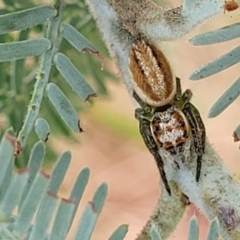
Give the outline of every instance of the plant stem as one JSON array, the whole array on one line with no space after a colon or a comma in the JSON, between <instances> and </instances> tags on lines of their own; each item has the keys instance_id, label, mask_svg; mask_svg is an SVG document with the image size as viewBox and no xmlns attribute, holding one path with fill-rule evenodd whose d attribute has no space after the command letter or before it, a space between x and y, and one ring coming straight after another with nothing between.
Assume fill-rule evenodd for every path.
<instances>
[{"instance_id":1,"label":"plant stem","mask_svg":"<svg viewBox=\"0 0 240 240\"><path fill-rule=\"evenodd\" d=\"M36 77L36 82L34 88L33 94L29 105L26 117L23 124L22 128L19 133L17 139L17 147L18 149L14 152L17 156L21 150L25 147L27 140L28 136L31 131L35 121L38 116L40 109L41 104L45 89L48 82L52 66L52 63L54 55L57 51L59 43L58 38L59 40L59 31L61 20L61 14L63 7L63 1L59 0L57 6L56 4L57 15L49 21L46 38L47 38L51 41L52 45L51 49L50 49L44 53L41 63L41 66L39 72Z\"/></svg>"}]
</instances>

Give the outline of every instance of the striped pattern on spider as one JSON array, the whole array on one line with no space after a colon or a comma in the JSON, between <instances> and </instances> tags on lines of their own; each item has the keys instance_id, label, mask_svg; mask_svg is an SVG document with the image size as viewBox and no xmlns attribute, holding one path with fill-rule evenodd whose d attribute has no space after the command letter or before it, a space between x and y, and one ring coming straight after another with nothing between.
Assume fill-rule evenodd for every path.
<instances>
[{"instance_id":1,"label":"striped pattern on spider","mask_svg":"<svg viewBox=\"0 0 240 240\"><path fill-rule=\"evenodd\" d=\"M194 105L190 103L192 92L188 89L182 94L180 79L175 77L172 72L170 65L162 52L152 44L142 40L136 40L133 44L129 56L129 70L133 83L133 97L139 103L140 107L135 110L135 116L139 123L139 129L146 146L154 157L161 175L162 180L169 195L171 195L171 191L167 179L164 168L163 158L169 159L178 170L180 165L174 159L181 159L182 163L190 158L190 149L193 146L197 155L196 180L198 183L201 171L202 156L204 152L205 142L205 127L198 111Z\"/></svg>"}]
</instances>

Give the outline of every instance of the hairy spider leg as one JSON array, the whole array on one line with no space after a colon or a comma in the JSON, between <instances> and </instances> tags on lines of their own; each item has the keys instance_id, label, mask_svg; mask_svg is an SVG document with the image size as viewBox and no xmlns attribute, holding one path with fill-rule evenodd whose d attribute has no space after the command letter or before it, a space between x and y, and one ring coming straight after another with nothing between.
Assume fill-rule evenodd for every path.
<instances>
[{"instance_id":1,"label":"hairy spider leg","mask_svg":"<svg viewBox=\"0 0 240 240\"><path fill-rule=\"evenodd\" d=\"M133 91L133 95L134 99L138 102L141 107L141 108L136 109L135 111L135 118L138 119L139 115L146 116L146 115L151 113L152 111L150 107L140 99L140 98L135 91ZM138 114L136 114L136 110L137 110Z\"/></svg>"},{"instance_id":2,"label":"hairy spider leg","mask_svg":"<svg viewBox=\"0 0 240 240\"><path fill-rule=\"evenodd\" d=\"M188 120L191 130L193 138L193 142L195 150L197 154L197 162L196 177L196 181L198 182L200 177L202 160L202 155L204 154L205 148L205 140L206 136L205 127L199 112L195 106L189 102L187 102L182 110Z\"/></svg>"},{"instance_id":3,"label":"hairy spider leg","mask_svg":"<svg viewBox=\"0 0 240 240\"><path fill-rule=\"evenodd\" d=\"M144 141L145 144L149 150L152 155L153 155L160 173L160 174L166 190L167 190L168 194L171 195L171 191L168 183L164 169L164 164L161 156L159 153L159 149L152 135L150 127L150 123L149 120L145 119L140 117L139 124L140 132Z\"/></svg>"},{"instance_id":4,"label":"hairy spider leg","mask_svg":"<svg viewBox=\"0 0 240 240\"><path fill-rule=\"evenodd\" d=\"M182 95L181 99L184 104L183 106L184 108L184 105L190 101L192 96L192 91L190 89L186 89Z\"/></svg>"},{"instance_id":5,"label":"hairy spider leg","mask_svg":"<svg viewBox=\"0 0 240 240\"><path fill-rule=\"evenodd\" d=\"M182 97L182 92L180 79L177 77L176 80L176 94L175 98L177 101L181 99Z\"/></svg>"},{"instance_id":6,"label":"hairy spider leg","mask_svg":"<svg viewBox=\"0 0 240 240\"><path fill-rule=\"evenodd\" d=\"M192 91L189 89L185 90L183 94L182 95L181 83L179 78L176 78L176 94L174 99L173 100L172 104L175 106L180 110L182 110L187 102L189 102L192 96Z\"/></svg>"},{"instance_id":7,"label":"hairy spider leg","mask_svg":"<svg viewBox=\"0 0 240 240\"><path fill-rule=\"evenodd\" d=\"M193 138L193 142L195 150L197 154L197 163L196 176L196 180L198 183L200 177L202 160L202 155L204 154L205 146L205 140L206 136L204 124L202 120L199 112L196 107L192 104L191 105L190 100L192 96L192 92L189 88L182 94L181 98L177 98L177 94L176 96L176 100L175 105L181 110L182 110L186 117L189 123ZM176 78L177 84L177 89L178 95L181 91L180 79Z\"/></svg>"},{"instance_id":8,"label":"hairy spider leg","mask_svg":"<svg viewBox=\"0 0 240 240\"><path fill-rule=\"evenodd\" d=\"M135 111L135 117L139 122L139 127L140 133L143 139L145 144L153 156L155 160L161 176L162 180L167 191L169 195L171 195L171 191L165 174L163 161L161 156L159 153L159 149L152 135L150 125L150 121L145 116L151 114L151 108L139 98L139 97L134 90L133 92L133 96L138 103L140 104L141 108L137 108Z\"/></svg>"}]
</instances>

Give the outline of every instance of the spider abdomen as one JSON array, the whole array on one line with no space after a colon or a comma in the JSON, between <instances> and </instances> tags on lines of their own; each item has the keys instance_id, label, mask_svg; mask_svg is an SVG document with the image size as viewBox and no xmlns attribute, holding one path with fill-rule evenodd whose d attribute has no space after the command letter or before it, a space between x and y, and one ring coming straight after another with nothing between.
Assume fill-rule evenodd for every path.
<instances>
[{"instance_id":1,"label":"spider abdomen","mask_svg":"<svg viewBox=\"0 0 240 240\"><path fill-rule=\"evenodd\" d=\"M133 87L136 92L141 99L146 103L152 106L164 106L172 101L176 93L176 82L171 69L170 65L168 61L160 49L159 49L152 44L143 40L136 40L133 44L129 54L129 69L130 75L132 79Z\"/></svg>"}]
</instances>

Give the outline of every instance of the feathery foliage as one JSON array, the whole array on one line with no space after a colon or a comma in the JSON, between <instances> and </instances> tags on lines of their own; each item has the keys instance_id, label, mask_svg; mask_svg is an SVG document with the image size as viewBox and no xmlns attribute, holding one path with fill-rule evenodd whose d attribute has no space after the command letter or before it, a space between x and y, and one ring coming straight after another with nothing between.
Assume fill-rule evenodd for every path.
<instances>
[{"instance_id":1,"label":"feathery foliage","mask_svg":"<svg viewBox=\"0 0 240 240\"><path fill-rule=\"evenodd\" d=\"M234 65L240 62L240 46L233 49L229 52L216 59L202 67L198 69L190 75L190 80L200 80L207 77L217 73ZM195 45L204 45L215 44L232 40L240 37L240 23L236 23L213 31L200 34L191 39L190 42ZM240 78L238 78L219 98L212 106L209 112L209 117L212 118L217 116L223 112L227 107L239 97L240 93ZM236 128L235 132L238 133L238 128Z\"/></svg>"},{"instance_id":2,"label":"feathery foliage","mask_svg":"<svg viewBox=\"0 0 240 240\"><path fill-rule=\"evenodd\" d=\"M86 167L80 172L75 182L71 192L67 199L58 197L60 187L71 160L71 156L70 152L64 152L57 161L50 176L40 169L45 155L45 144L41 141L37 142L32 149L27 167L14 172L13 160L14 144L15 137L10 129L4 135L0 143L0 162L4 162L3 167L0 171L1 176L0 183L0 239L18 239L20 238L32 240L36 239L65 240L68 233L85 189L89 180L90 170ZM80 220L74 239L90 239L99 215L106 199L108 188L106 184L102 183L96 191L92 199L86 206L83 214ZM124 225L119 227L111 237L110 240L119 240L123 239L127 231L127 226Z\"/></svg>"},{"instance_id":3,"label":"feathery foliage","mask_svg":"<svg viewBox=\"0 0 240 240\"><path fill-rule=\"evenodd\" d=\"M81 133L82 130L78 116L78 111L84 109L84 105L78 106L73 101L79 97L84 101L97 94L108 94L104 81L106 76L116 79L110 72L101 73L95 69L101 67L100 61L87 56L81 62L80 70L76 67L80 57L77 51L86 51L99 56L99 52L95 48L79 31L85 33L92 42L99 38L99 33L94 32L95 25L82 0L77 4L68 3L61 0L53 1L52 5L36 6L28 0L21 3L10 0L4 0L5 8L0 9L0 42L0 71L1 75L0 88L0 113L4 114L14 131L19 133L16 140L14 134L9 129L2 138L0 145L0 239L17 239L22 236L26 239L45 239L58 240L66 238L89 178L89 169L85 168L80 172L68 199L62 199L58 198L58 192L71 160L71 154L67 151L60 156L50 176L40 169L42 162L45 157L45 142L51 132L70 136L72 131ZM90 239L107 195L107 185L103 182L96 191L91 202L87 205L80 220L74 239ZM218 59L201 68L191 75L191 80L197 80L214 74L239 62L239 46ZM202 45L228 41L239 36L239 23L210 33L201 34L190 41L194 44ZM239 96L239 79L219 98L210 111L209 116L214 117L219 114ZM195 9L198 13L197 1L184 0L183 5L183 14L191 19L190 9ZM122 240L128 231L127 225L122 225L110 236L110 240ZM219 235L218 230L219 225L217 220L212 220L208 236L208 240L217 240ZM198 224L196 219L192 218L189 227L189 239L198 239ZM150 234L152 240L161 240L161 233L153 223ZM16 157L21 153L18 161L18 165L28 167L14 172L14 152ZM24 161L29 152L20 153L29 144L30 156L28 161ZM36 138L32 133L33 126L40 141L31 147ZM85 81L84 75L90 75L94 78L91 84ZM30 99L28 93L34 90ZM106 53L106 49L101 49L101 53ZM182 34L179 27L178 37ZM68 94L72 90L77 94ZM171 39L171 34L164 37ZM67 14L71 9L71 17ZM59 81L59 77L66 81ZM27 114L25 108L28 104ZM214 14L214 9L209 15ZM144 30L144 25L139 28ZM151 34L151 28L147 28ZM18 144L14 145L15 139ZM41 33L46 33L44 37Z\"/></svg>"},{"instance_id":4,"label":"feathery foliage","mask_svg":"<svg viewBox=\"0 0 240 240\"><path fill-rule=\"evenodd\" d=\"M16 162L19 167L23 167L27 164L26 160L30 150L29 146L37 140L36 136L32 130L37 118L42 116L46 121L50 122L50 126L53 134L61 134L73 138L71 129L75 132L81 132L80 122L76 113L89 107L77 99L79 97L84 101L88 101L92 102L90 98L96 95L96 90L100 96L108 94L105 82L106 78L117 79L110 71L99 71L102 64L102 58L97 49L78 31L80 30L94 42L98 41L102 55L107 56L107 52L103 44L100 40L99 34L95 29L94 23L84 3L80 1L74 4L67 1L56 1L55 5L36 6L28 0L21 3L6 0L4 8L0 10L2 14L0 17L0 48L1 52L0 59L0 71L1 75L0 88L0 113L7 119L6 127L12 126L14 131L18 133L18 145L16 151L16 156L22 151ZM84 56L79 53L85 51L100 57L95 58L86 53ZM91 83L92 87L85 80L84 75L92 78Z\"/></svg>"}]
</instances>

